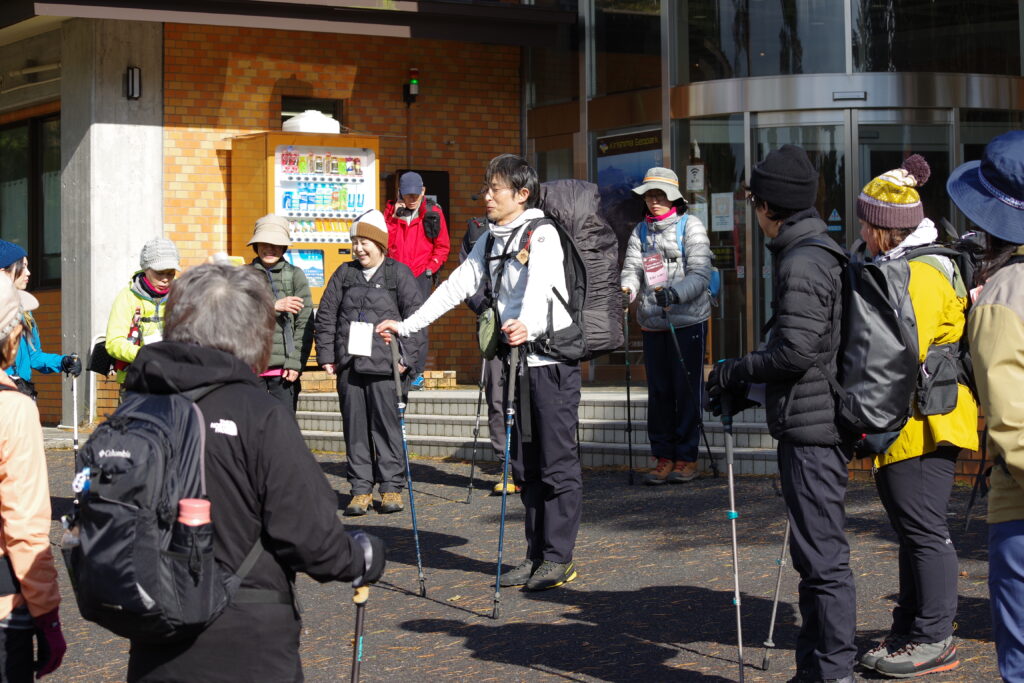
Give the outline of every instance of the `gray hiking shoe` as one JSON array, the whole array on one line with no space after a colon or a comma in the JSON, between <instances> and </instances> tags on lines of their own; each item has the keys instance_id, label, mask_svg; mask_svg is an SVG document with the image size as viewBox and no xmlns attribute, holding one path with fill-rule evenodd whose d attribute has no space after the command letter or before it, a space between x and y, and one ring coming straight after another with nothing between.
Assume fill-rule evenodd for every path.
<instances>
[{"instance_id":1,"label":"gray hiking shoe","mask_svg":"<svg viewBox=\"0 0 1024 683\"><path fill-rule=\"evenodd\" d=\"M907 641L896 651L876 661L875 670L883 675L894 678L906 678L953 670L959 666L956 643L955 639L951 636L937 643L922 643Z\"/></svg>"},{"instance_id":2,"label":"gray hiking shoe","mask_svg":"<svg viewBox=\"0 0 1024 683\"><path fill-rule=\"evenodd\" d=\"M539 560L526 559L513 569L507 573L503 572L500 578L500 586L505 587L525 585L542 562Z\"/></svg>"},{"instance_id":3,"label":"gray hiking shoe","mask_svg":"<svg viewBox=\"0 0 1024 683\"><path fill-rule=\"evenodd\" d=\"M861 665L870 669L874 669L879 659L892 654L902 647L906 640L904 635L893 633L889 633L878 643L873 647L861 655L858 660Z\"/></svg>"},{"instance_id":4,"label":"gray hiking shoe","mask_svg":"<svg viewBox=\"0 0 1024 683\"><path fill-rule=\"evenodd\" d=\"M542 565L534 572L525 586L525 591L542 591L560 586L577 578L577 574L573 562L563 563L544 561Z\"/></svg>"}]
</instances>

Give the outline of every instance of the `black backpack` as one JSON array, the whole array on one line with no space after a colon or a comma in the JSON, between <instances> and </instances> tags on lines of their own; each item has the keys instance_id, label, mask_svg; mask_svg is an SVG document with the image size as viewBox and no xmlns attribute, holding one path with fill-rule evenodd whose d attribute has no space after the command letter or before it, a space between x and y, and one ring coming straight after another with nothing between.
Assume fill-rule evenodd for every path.
<instances>
[{"instance_id":1,"label":"black backpack","mask_svg":"<svg viewBox=\"0 0 1024 683\"><path fill-rule=\"evenodd\" d=\"M74 510L65 522L78 541L62 549L81 615L118 635L142 642L163 643L194 637L219 616L234 597L250 602L291 602L291 597L271 591L238 588L264 548L258 538L235 573L214 560L213 525L187 526L177 521L179 499L206 497L204 465L205 431L203 415L194 401L221 385L215 385L183 394L146 394L127 392L117 411L98 427L77 455Z\"/></svg>"},{"instance_id":2,"label":"black backpack","mask_svg":"<svg viewBox=\"0 0 1024 683\"><path fill-rule=\"evenodd\" d=\"M909 294L910 260L920 260L946 273L934 256L959 257L958 251L939 245L926 245L908 249L902 257L879 262L868 261L862 248L855 250L843 273L843 307L841 344L837 358L838 373L829 373L819 359L816 364L829 382L837 401L837 425L853 439L855 451L861 455L884 453L896 439L912 413L915 400L922 414L944 414L956 407L958 382L971 385L969 357L966 353L966 342L931 346L924 361L920 363L916 317ZM966 295L958 271L956 267L951 283L959 296Z\"/></svg>"},{"instance_id":3,"label":"black backpack","mask_svg":"<svg viewBox=\"0 0 1024 683\"><path fill-rule=\"evenodd\" d=\"M592 359L621 347L623 341L620 277L617 260L617 236L600 212L600 196L596 185L582 180L568 179L545 182L540 187L538 206L547 215L529 222L521 233L518 249L509 250L510 258L530 248L532 232L541 225L552 224L558 233L564 256L563 266L568 297L567 301L554 287L552 292L574 321L562 330L549 330L528 345L529 350L566 362ZM490 291L490 268L484 268L485 291ZM493 235L488 234L485 252L489 257L493 244Z\"/></svg>"}]
</instances>

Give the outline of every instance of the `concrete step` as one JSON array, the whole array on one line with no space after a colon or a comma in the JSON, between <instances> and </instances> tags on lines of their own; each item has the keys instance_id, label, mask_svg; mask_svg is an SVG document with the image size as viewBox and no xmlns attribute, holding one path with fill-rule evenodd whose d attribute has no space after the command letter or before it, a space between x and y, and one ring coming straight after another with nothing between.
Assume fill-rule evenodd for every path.
<instances>
[{"instance_id":1,"label":"concrete step","mask_svg":"<svg viewBox=\"0 0 1024 683\"><path fill-rule=\"evenodd\" d=\"M629 467L628 412L632 417L632 446L634 467L641 468L653 466L646 430L647 397L645 387L632 387L628 411L625 388L584 389L581 396L579 433L581 460L588 467ZM455 458L468 460L473 457L473 429L476 422L478 390L457 389L453 390L425 390L410 393L406 410L406 429L410 454L416 456ZM737 416L733 426L735 470L737 474L771 474L776 471L775 442L766 431L763 410L748 410ZM332 393L302 393L297 417L310 449L339 452L345 451L338 396ZM708 444L723 473L725 469L725 435L719 419L705 413L704 422ZM491 459L485 407L480 420L480 434L476 456L482 460ZM701 471L710 471L705 446L701 443Z\"/></svg>"}]
</instances>

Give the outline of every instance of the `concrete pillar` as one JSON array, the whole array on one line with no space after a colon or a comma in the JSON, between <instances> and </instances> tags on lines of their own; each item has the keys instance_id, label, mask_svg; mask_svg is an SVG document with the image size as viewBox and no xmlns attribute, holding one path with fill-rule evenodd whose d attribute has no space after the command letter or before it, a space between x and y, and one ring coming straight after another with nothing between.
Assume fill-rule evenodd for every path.
<instances>
[{"instance_id":1,"label":"concrete pillar","mask_svg":"<svg viewBox=\"0 0 1024 683\"><path fill-rule=\"evenodd\" d=\"M112 299L138 268L138 255L145 241L162 235L163 101L162 23L80 19L62 24L61 135L62 173L62 328L64 353L76 350L86 358L92 338L104 333ZM129 65L142 68L142 98L130 101L124 95L124 75ZM87 372L79 380L79 421L84 421L88 414ZM73 422L70 389L65 385L62 423Z\"/></svg>"}]
</instances>

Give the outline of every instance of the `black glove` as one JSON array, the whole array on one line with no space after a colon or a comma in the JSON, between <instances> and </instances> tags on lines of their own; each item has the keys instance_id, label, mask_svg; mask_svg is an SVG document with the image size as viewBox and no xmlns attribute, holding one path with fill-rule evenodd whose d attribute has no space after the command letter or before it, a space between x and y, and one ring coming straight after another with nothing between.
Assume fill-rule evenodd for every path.
<instances>
[{"instance_id":1,"label":"black glove","mask_svg":"<svg viewBox=\"0 0 1024 683\"><path fill-rule=\"evenodd\" d=\"M631 302L631 293L629 289L622 289L622 306L625 310L628 308Z\"/></svg>"},{"instance_id":2,"label":"black glove","mask_svg":"<svg viewBox=\"0 0 1024 683\"><path fill-rule=\"evenodd\" d=\"M658 306L662 308L666 308L680 301L678 293L671 287L665 287L655 291L655 301Z\"/></svg>"},{"instance_id":3,"label":"black glove","mask_svg":"<svg viewBox=\"0 0 1024 683\"><path fill-rule=\"evenodd\" d=\"M746 398L749 388L749 383L742 380L735 380L733 376L739 359L723 359L715 364L710 371L706 384L706 391L705 408L716 416L723 414L723 395L729 406L729 415L734 414L756 403Z\"/></svg>"},{"instance_id":4,"label":"black glove","mask_svg":"<svg viewBox=\"0 0 1024 683\"><path fill-rule=\"evenodd\" d=\"M367 584L376 583L381 577L384 571L387 559L387 552L383 541L377 537L360 530L348 532L355 543L358 552L362 552L364 559L364 570L362 576L356 578L351 584L357 588Z\"/></svg>"},{"instance_id":5,"label":"black glove","mask_svg":"<svg viewBox=\"0 0 1024 683\"><path fill-rule=\"evenodd\" d=\"M62 357L60 365L60 368L62 372L78 377L82 371L82 366L80 358L77 354L70 354Z\"/></svg>"}]
</instances>

